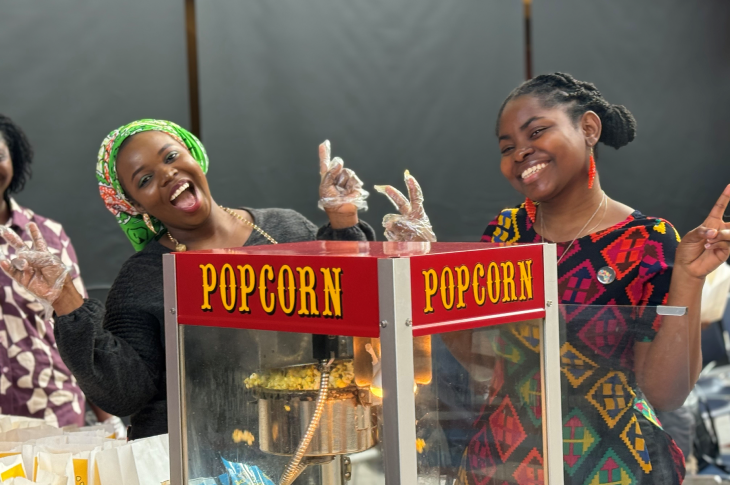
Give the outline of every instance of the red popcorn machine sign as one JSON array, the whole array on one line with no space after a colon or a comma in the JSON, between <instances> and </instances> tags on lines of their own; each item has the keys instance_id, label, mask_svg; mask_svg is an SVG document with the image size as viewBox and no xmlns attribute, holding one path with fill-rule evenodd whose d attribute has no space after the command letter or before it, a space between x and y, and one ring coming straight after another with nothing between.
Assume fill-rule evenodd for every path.
<instances>
[{"instance_id":1,"label":"red popcorn machine sign","mask_svg":"<svg viewBox=\"0 0 730 485\"><path fill-rule=\"evenodd\" d=\"M510 367L509 379L523 384L525 409L540 413L543 427L530 427L530 445L542 454L530 470L549 484L562 484L560 349L558 316L555 246L538 244L505 246L481 243L313 242L177 253L165 256L165 277L167 389L172 483L201 483L226 471L233 482L252 476L263 477L261 483L292 483L298 474L317 466L320 470L307 476L308 483L345 485L348 480L377 484L444 483L456 471L428 458L449 452L433 431L453 426L454 416L469 416L459 433L477 432L471 408L441 414L440 403L456 398L456 402L470 402L469 386L452 387L449 383L498 381L506 368L501 359L520 357L525 369ZM509 347L512 337L531 344L524 352ZM489 420L506 419L503 408ZM362 465L366 454L373 463Z\"/></svg>"},{"instance_id":2,"label":"red popcorn machine sign","mask_svg":"<svg viewBox=\"0 0 730 485\"><path fill-rule=\"evenodd\" d=\"M541 245L501 247L480 243L397 243L310 242L225 250L204 251L176 255L176 267L178 320L180 324L233 327L353 336L377 336L379 332L378 301L378 258L410 258L412 315L415 336L482 325L487 321L496 324L518 318L539 318L544 316L545 299L543 275L543 250Z\"/></svg>"}]
</instances>

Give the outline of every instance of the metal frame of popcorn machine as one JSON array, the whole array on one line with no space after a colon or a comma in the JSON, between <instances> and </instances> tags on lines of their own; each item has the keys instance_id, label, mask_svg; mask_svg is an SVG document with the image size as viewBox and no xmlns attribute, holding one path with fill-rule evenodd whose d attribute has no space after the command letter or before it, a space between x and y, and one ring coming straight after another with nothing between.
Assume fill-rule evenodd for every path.
<instances>
[{"instance_id":1,"label":"metal frame of popcorn machine","mask_svg":"<svg viewBox=\"0 0 730 485\"><path fill-rule=\"evenodd\" d=\"M250 438L243 451L244 461L268 460L268 473L277 485L291 483L309 465L327 465L335 457L361 452L378 444L382 445L382 482L388 485L421 483L417 447L416 391L431 382L431 336L533 320L539 322L539 369L542 385L538 398L542 411L542 458L538 467L547 484L563 484L560 362L555 245L540 244L504 246L480 243L379 243L315 241L310 242L179 253L164 256L168 417L170 440L171 484L210 483L189 475L190 462L200 443L191 441L190 427L206 415L189 403L191 399L202 399L189 382L209 382L186 375L198 367L191 356L207 345L205 338L183 338L193 327L199 336L220 334L217 341L230 340L231 332L246 332L256 359L255 373L235 383L237 389L216 394L220 400L246 400L249 404L232 404L230 413L252 413L246 405L256 406L255 429L235 432ZM237 355L220 351L220 362L251 359L244 344ZM342 483L348 478L340 467L340 481L320 475L319 484ZM208 376L219 377L215 361L208 359ZM247 399L233 397L244 392ZM274 473L270 460L277 460Z\"/></svg>"}]
</instances>

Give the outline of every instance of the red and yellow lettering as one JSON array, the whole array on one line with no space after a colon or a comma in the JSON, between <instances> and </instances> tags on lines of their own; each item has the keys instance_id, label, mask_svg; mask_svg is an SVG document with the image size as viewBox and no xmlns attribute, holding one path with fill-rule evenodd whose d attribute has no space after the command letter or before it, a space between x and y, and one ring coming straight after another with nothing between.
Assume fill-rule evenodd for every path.
<instances>
[{"instance_id":1,"label":"red and yellow lettering","mask_svg":"<svg viewBox=\"0 0 730 485\"><path fill-rule=\"evenodd\" d=\"M488 295L491 302L495 304L499 302L500 297L501 293L501 279L498 266L495 262L491 262L488 267L487 274L487 285Z\"/></svg>"},{"instance_id":2,"label":"red and yellow lettering","mask_svg":"<svg viewBox=\"0 0 730 485\"><path fill-rule=\"evenodd\" d=\"M226 264L221 268L220 278L222 291L220 293L222 303L225 309L230 312L234 310L236 303L236 291L237 287L234 270L230 264ZM227 276L228 285L226 285L226 274Z\"/></svg>"},{"instance_id":3,"label":"red and yellow lettering","mask_svg":"<svg viewBox=\"0 0 730 485\"><path fill-rule=\"evenodd\" d=\"M485 274L484 267L480 262L474 268L473 272L472 281L472 285L474 294L474 298L477 305L483 306L486 300L486 291L484 287L479 283L479 279L484 277Z\"/></svg>"},{"instance_id":4,"label":"red and yellow lettering","mask_svg":"<svg viewBox=\"0 0 730 485\"><path fill-rule=\"evenodd\" d=\"M259 277L259 294L262 307L266 313L273 314L275 310L275 294L268 294L268 300L267 297L268 290L267 285L267 281L274 281L274 272L272 266L268 265L264 265L261 270Z\"/></svg>"},{"instance_id":5,"label":"red and yellow lettering","mask_svg":"<svg viewBox=\"0 0 730 485\"><path fill-rule=\"evenodd\" d=\"M426 305L424 309L424 313L431 313L435 311L432 305L432 299L438 291L438 278L436 272L432 269L421 271L424 276L424 284L426 300Z\"/></svg>"},{"instance_id":6,"label":"red and yellow lettering","mask_svg":"<svg viewBox=\"0 0 730 485\"><path fill-rule=\"evenodd\" d=\"M515 291L515 285L514 278L515 268L513 263L509 261L500 263L502 269L503 285L503 297L502 302L511 302L517 299Z\"/></svg>"},{"instance_id":7,"label":"red and yellow lettering","mask_svg":"<svg viewBox=\"0 0 730 485\"><path fill-rule=\"evenodd\" d=\"M203 289L203 305L201 306L201 310L212 310L210 303L210 294L215 292L217 277L216 270L212 264L199 265L202 271Z\"/></svg>"},{"instance_id":8,"label":"red and yellow lettering","mask_svg":"<svg viewBox=\"0 0 730 485\"><path fill-rule=\"evenodd\" d=\"M453 307L454 301L454 276L453 272L450 267L446 267L442 270L441 277L441 295L442 303L445 309L449 310ZM445 283L448 277L448 285Z\"/></svg>"},{"instance_id":9,"label":"red and yellow lettering","mask_svg":"<svg viewBox=\"0 0 730 485\"><path fill-rule=\"evenodd\" d=\"M466 304L464 300L464 295L469 287L469 271L467 266L463 265L456 268L457 280L457 288L458 302L456 307L457 309L466 308Z\"/></svg>"},{"instance_id":10,"label":"red and yellow lettering","mask_svg":"<svg viewBox=\"0 0 730 485\"><path fill-rule=\"evenodd\" d=\"M532 300L533 298L532 274L531 269L533 260L526 260L524 261L519 261L518 264L520 276L520 284L521 290L519 299L522 301L525 300Z\"/></svg>"},{"instance_id":11,"label":"red and yellow lettering","mask_svg":"<svg viewBox=\"0 0 730 485\"><path fill-rule=\"evenodd\" d=\"M242 313L250 313L251 311L248 302L249 297L255 290L255 279L256 281L255 273L251 265L247 264L243 266L239 265L237 267L240 277L240 290L241 302L238 311Z\"/></svg>"},{"instance_id":12,"label":"red and yellow lettering","mask_svg":"<svg viewBox=\"0 0 730 485\"><path fill-rule=\"evenodd\" d=\"M317 296L314 289L316 285L316 277L311 267L298 268L295 268L299 275L299 292L300 308L298 312L299 315L320 315L317 306Z\"/></svg>"},{"instance_id":13,"label":"red and yellow lettering","mask_svg":"<svg viewBox=\"0 0 730 485\"><path fill-rule=\"evenodd\" d=\"M293 313L296 303L296 290L295 281L292 269L288 265L284 265L279 269L278 280L278 284L277 288L279 305L281 309L285 314L290 315Z\"/></svg>"},{"instance_id":14,"label":"red and yellow lettering","mask_svg":"<svg viewBox=\"0 0 730 485\"><path fill-rule=\"evenodd\" d=\"M341 268L321 268L320 270L324 277L324 284L325 306L324 310L321 314L324 316L342 317L341 300L341 287L340 276L342 271ZM331 304L334 314L330 307Z\"/></svg>"}]
</instances>

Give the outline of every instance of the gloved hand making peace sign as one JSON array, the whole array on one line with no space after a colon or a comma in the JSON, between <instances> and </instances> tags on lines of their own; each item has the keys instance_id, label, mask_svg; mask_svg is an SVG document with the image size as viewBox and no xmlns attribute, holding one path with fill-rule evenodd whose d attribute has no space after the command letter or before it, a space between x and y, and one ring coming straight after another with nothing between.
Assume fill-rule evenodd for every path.
<instances>
[{"instance_id":1,"label":"gloved hand making peace sign","mask_svg":"<svg viewBox=\"0 0 730 485\"><path fill-rule=\"evenodd\" d=\"M400 214L388 214L384 216L383 223L386 238L391 241L436 242L436 237L428 217L423 207L423 195L421 187L407 169L403 175L408 189L409 198L405 197L400 191L389 185L385 186L375 186L375 190L387 196L398 210Z\"/></svg>"},{"instance_id":2,"label":"gloved hand making peace sign","mask_svg":"<svg viewBox=\"0 0 730 485\"><path fill-rule=\"evenodd\" d=\"M52 304L59 296L68 276L70 269L64 265L60 258L49 251L46 242L36 224L32 222L26 226L32 237L32 245L30 249L13 230L5 226L0 226L0 236L8 242L15 250L15 254L0 262L0 267L14 280L38 299L45 309L45 319L51 318L53 311Z\"/></svg>"}]
</instances>

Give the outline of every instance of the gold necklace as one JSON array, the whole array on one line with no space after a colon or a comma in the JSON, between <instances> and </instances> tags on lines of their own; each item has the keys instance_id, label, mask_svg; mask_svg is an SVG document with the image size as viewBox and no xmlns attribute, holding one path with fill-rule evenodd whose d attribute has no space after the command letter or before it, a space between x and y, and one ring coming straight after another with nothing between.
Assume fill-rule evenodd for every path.
<instances>
[{"instance_id":1,"label":"gold necklace","mask_svg":"<svg viewBox=\"0 0 730 485\"><path fill-rule=\"evenodd\" d=\"M270 242L273 244L277 244L277 241L273 238L257 225L245 219L231 209L225 207L221 207L224 211L233 217L239 220L250 227L258 232ZM183 252L187 251L187 246L177 241L168 231L167 233L168 237L174 245L176 252Z\"/></svg>"},{"instance_id":2,"label":"gold necklace","mask_svg":"<svg viewBox=\"0 0 730 485\"><path fill-rule=\"evenodd\" d=\"M595 211L591 217L580 230L573 239L557 261L558 265L568 252L572 246L591 221L594 219L601 207L605 202L607 208L607 196L604 191L603 196L601 201ZM541 240L544 244L545 238L545 230L544 219L541 210L540 215L541 230L542 234L541 236ZM605 218L605 211L604 216Z\"/></svg>"}]
</instances>

